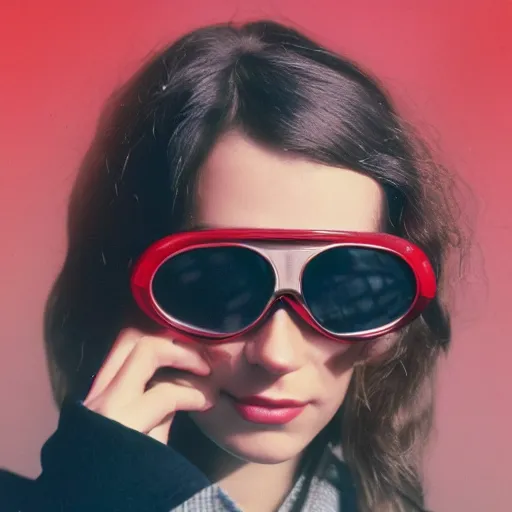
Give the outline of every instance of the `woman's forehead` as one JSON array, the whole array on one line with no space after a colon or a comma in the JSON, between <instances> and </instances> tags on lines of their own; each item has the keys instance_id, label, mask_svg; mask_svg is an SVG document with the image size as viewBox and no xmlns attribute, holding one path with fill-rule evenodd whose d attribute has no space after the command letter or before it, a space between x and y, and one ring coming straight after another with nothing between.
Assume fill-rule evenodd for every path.
<instances>
[{"instance_id":1,"label":"woman's forehead","mask_svg":"<svg viewBox=\"0 0 512 512\"><path fill-rule=\"evenodd\" d=\"M350 170L332 167L304 160L283 152L275 152L264 148L236 133L232 133L219 140L201 169L197 189L195 217L197 222L210 225L232 227L251 227L369 231L379 230L382 216L384 194L379 184L371 178Z\"/></svg>"}]
</instances>

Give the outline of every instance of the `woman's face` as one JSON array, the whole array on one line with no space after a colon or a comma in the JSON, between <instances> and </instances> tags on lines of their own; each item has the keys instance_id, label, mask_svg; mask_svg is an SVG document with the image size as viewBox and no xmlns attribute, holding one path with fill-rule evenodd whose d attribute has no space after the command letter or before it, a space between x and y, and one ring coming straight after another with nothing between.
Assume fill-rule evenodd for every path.
<instances>
[{"instance_id":1,"label":"woman's face","mask_svg":"<svg viewBox=\"0 0 512 512\"><path fill-rule=\"evenodd\" d=\"M278 309L262 326L235 341L206 348L207 355L212 364L211 385L218 394L217 404L207 412L190 414L192 419L205 435L226 451L242 459L262 463L279 463L296 457L329 422L342 404L356 363L362 356L363 344L342 344L334 342L315 332L299 319L283 309ZM352 171L312 163L284 153L274 153L235 133L230 133L219 141L201 170L197 194L196 223L213 227L286 228L361 231L378 231L383 209L383 194L378 184L370 178ZM258 423L242 418L230 396L241 398L255 395L272 399L297 401L307 404L298 416L285 424Z\"/></svg>"}]
</instances>

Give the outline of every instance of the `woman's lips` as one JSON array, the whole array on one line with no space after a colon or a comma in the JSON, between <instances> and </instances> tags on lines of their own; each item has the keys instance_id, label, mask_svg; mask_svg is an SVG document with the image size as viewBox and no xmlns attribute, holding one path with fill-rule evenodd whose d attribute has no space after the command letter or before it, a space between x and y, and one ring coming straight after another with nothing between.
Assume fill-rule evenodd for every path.
<instances>
[{"instance_id":1,"label":"woman's lips","mask_svg":"<svg viewBox=\"0 0 512 512\"><path fill-rule=\"evenodd\" d=\"M280 425L288 423L300 415L308 403L285 399L279 400L270 399L259 396L254 396L239 398L228 395L237 413L245 420L254 423L272 425Z\"/></svg>"}]
</instances>

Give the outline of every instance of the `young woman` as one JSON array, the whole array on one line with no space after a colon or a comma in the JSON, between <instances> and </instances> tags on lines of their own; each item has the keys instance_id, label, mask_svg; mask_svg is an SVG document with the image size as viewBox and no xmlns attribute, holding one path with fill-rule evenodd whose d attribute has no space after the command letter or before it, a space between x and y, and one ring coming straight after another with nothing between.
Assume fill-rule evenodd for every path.
<instances>
[{"instance_id":1,"label":"young woman","mask_svg":"<svg viewBox=\"0 0 512 512\"><path fill-rule=\"evenodd\" d=\"M47 303L46 344L53 388L61 413L59 427L42 450L42 474L32 482L4 473L5 500L21 511L303 511L424 511L421 462L432 415L432 381L437 361L450 342L450 321L444 298L446 257L460 240L451 210L450 179L409 132L377 82L354 65L293 30L269 21L208 27L189 33L156 57L113 98L82 167L70 201L67 258Z\"/></svg>"}]
</instances>

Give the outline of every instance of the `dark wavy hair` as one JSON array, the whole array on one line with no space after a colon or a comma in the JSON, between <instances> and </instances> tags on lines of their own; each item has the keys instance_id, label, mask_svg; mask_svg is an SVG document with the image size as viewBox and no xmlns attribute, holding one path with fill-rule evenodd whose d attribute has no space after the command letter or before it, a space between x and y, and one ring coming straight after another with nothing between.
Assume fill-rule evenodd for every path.
<instances>
[{"instance_id":1,"label":"dark wavy hair","mask_svg":"<svg viewBox=\"0 0 512 512\"><path fill-rule=\"evenodd\" d=\"M430 258L440 285L438 296L420 317L401 331L397 343L379 360L356 367L343 407L339 432L345 459L355 479L360 511L392 511L423 510L424 500L421 472L422 456L432 424L433 382L437 360L451 342L450 319L445 299L445 272L448 255L462 246L453 206L451 176L434 163L427 149L405 124L378 82L352 62L324 48L293 29L262 20L239 26L224 24L198 29L188 34L151 59L127 84L112 96L100 120L96 135L81 167L70 200L68 224L68 249L64 264L49 297L45 319L45 341L54 395L59 405L66 396L83 397L119 331L137 316L128 285L132 264L149 244L186 226L193 214L195 185L200 166L221 134L236 128L255 141L314 162L356 170L377 180L385 191L388 208L387 230L420 246Z\"/></svg>"}]
</instances>

